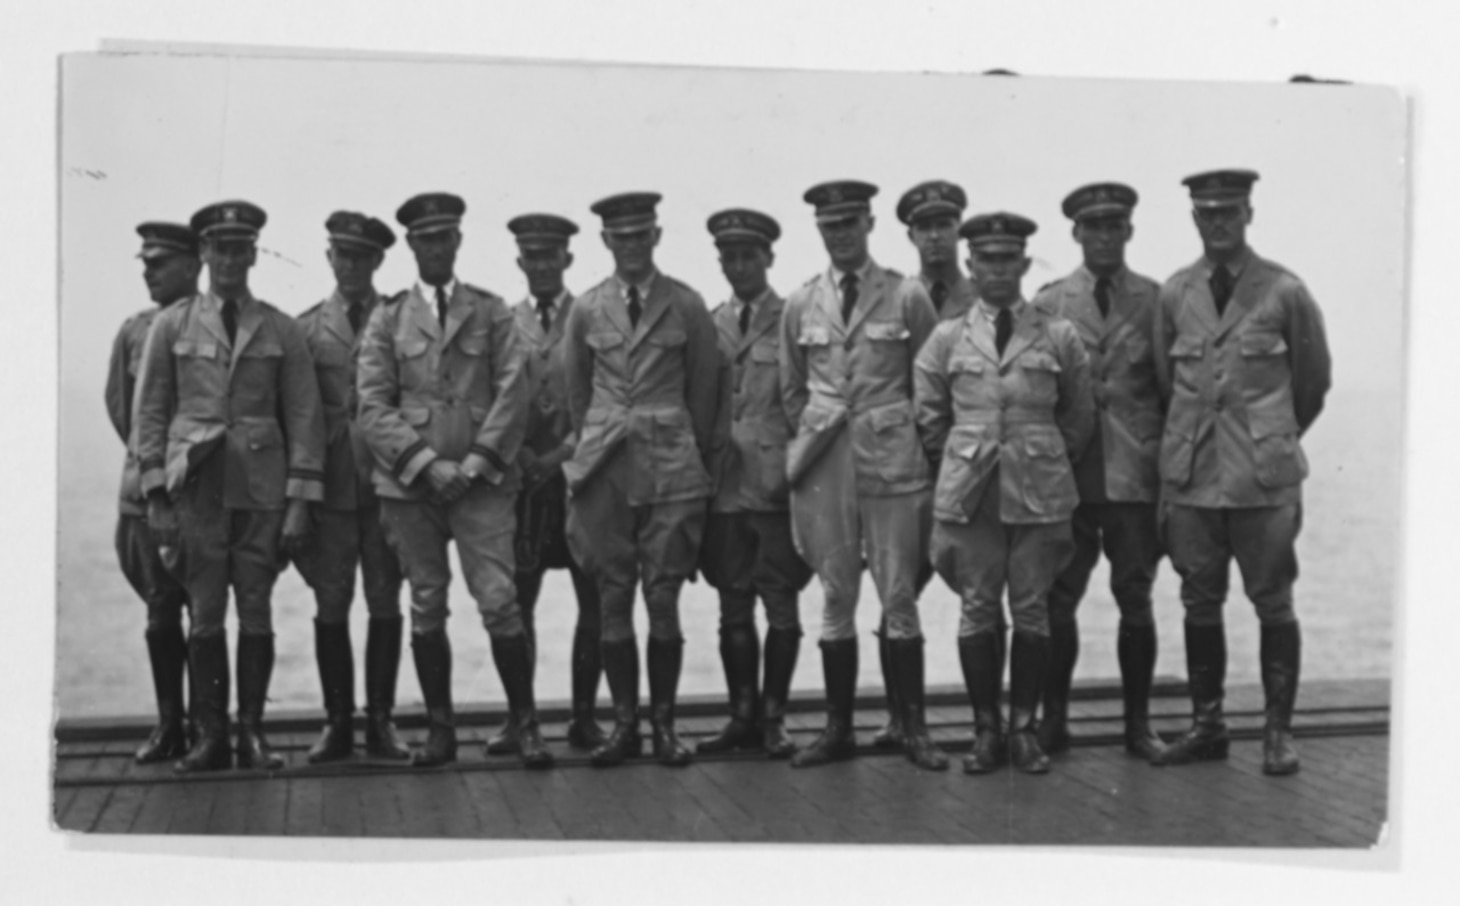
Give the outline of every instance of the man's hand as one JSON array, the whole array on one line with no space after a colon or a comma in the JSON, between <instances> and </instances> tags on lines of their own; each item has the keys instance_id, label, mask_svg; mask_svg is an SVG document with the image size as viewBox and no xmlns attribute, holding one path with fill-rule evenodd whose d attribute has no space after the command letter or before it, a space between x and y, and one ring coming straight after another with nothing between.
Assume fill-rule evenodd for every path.
<instances>
[{"instance_id":1,"label":"man's hand","mask_svg":"<svg viewBox=\"0 0 1460 906\"><path fill-rule=\"evenodd\" d=\"M176 511L165 494L155 492L147 500L147 524L159 551L164 548L174 549L178 546L180 532Z\"/></svg>"},{"instance_id":2,"label":"man's hand","mask_svg":"<svg viewBox=\"0 0 1460 906\"><path fill-rule=\"evenodd\" d=\"M308 501L290 499L283 524L279 542L280 550L287 555L297 554L307 546L313 527Z\"/></svg>"},{"instance_id":3,"label":"man's hand","mask_svg":"<svg viewBox=\"0 0 1460 906\"><path fill-rule=\"evenodd\" d=\"M428 464L425 472L427 480L436 496L444 503L452 503L466 493L471 483L471 478L463 471L458 463L438 458Z\"/></svg>"},{"instance_id":4,"label":"man's hand","mask_svg":"<svg viewBox=\"0 0 1460 906\"><path fill-rule=\"evenodd\" d=\"M526 487L532 488L550 479L560 471L562 467L572 456L572 450L563 444L546 453L535 457L530 464L524 467L524 482Z\"/></svg>"}]
</instances>

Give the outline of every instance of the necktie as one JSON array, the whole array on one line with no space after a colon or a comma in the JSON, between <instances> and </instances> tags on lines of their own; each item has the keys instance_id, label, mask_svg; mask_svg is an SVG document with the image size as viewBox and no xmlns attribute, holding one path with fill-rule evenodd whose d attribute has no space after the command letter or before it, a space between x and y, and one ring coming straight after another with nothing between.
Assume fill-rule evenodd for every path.
<instances>
[{"instance_id":1,"label":"necktie","mask_svg":"<svg viewBox=\"0 0 1460 906\"><path fill-rule=\"evenodd\" d=\"M439 285L435 287L435 297L439 324L444 328L447 316L448 305L448 301L443 287Z\"/></svg>"},{"instance_id":2,"label":"necktie","mask_svg":"<svg viewBox=\"0 0 1460 906\"><path fill-rule=\"evenodd\" d=\"M636 327L640 316L642 312L638 287L630 285L628 292L629 299L627 308L631 326Z\"/></svg>"},{"instance_id":3,"label":"necktie","mask_svg":"<svg viewBox=\"0 0 1460 906\"><path fill-rule=\"evenodd\" d=\"M743 337L747 333L752 317L752 309L750 303L742 301L738 318L740 332Z\"/></svg>"},{"instance_id":4,"label":"necktie","mask_svg":"<svg viewBox=\"0 0 1460 906\"><path fill-rule=\"evenodd\" d=\"M842 293L842 313L844 324L848 324L858 298L857 286L858 280L856 274L848 273L843 276L840 282Z\"/></svg>"},{"instance_id":5,"label":"necktie","mask_svg":"<svg viewBox=\"0 0 1460 906\"><path fill-rule=\"evenodd\" d=\"M228 299L224 301L222 308L222 317L226 333L231 344L235 341L237 326L237 304L233 299Z\"/></svg>"},{"instance_id":6,"label":"necktie","mask_svg":"<svg viewBox=\"0 0 1460 906\"><path fill-rule=\"evenodd\" d=\"M998 312L995 325L996 329L995 342L998 353L1002 355L1012 334L1012 316L1008 308L1001 308Z\"/></svg>"},{"instance_id":7,"label":"necktie","mask_svg":"<svg viewBox=\"0 0 1460 906\"><path fill-rule=\"evenodd\" d=\"M553 299L545 296L538 299L536 304L536 308L543 332L547 334L550 330L553 319Z\"/></svg>"},{"instance_id":8,"label":"necktie","mask_svg":"<svg viewBox=\"0 0 1460 906\"><path fill-rule=\"evenodd\" d=\"M1209 284L1214 303L1219 317L1221 317L1230 298L1234 287L1234 279L1225 266L1219 265L1214 271L1210 279Z\"/></svg>"},{"instance_id":9,"label":"necktie","mask_svg":"<svg viewBox=\"0 0 1460 906\"><path fill-rule=\"evenodd\" d=\"M362 325L363 313L363 305L357 302L355 303L350 303L347 308L347 318L354 335L358 336Z\"/></svg>"},{"instance_id":10,"label":"necktie","mask_svg":"<svg viewBox=\"0 0 1460 906\"><path fill-rule=\"evenodd\" d=\"M930 292L931 299L936 311L941 312L949 294L948 288L943 281L935 281L932 286Z\"/></svg>"},{"instance_id":11,"label":"necktie","mask_svg":"<svg viewBox=\"0 0 1460 906\"><path fill-rule=\"evenodd\" d=\"M1102 317L1108 317L1110 308L1110 278L1102 276L1097 279L1094 290L1094 294L1098 309Z\"/></svg>"}]
</instances>

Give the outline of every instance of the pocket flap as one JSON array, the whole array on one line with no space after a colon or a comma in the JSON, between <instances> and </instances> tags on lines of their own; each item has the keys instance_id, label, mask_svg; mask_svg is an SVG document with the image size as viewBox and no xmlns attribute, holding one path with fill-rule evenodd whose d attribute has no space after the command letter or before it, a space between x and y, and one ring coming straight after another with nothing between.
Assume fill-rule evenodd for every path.
<instances>
[{"instance_id":1,"label":"pocket flap","mask_svg":"<svg viewBox=\"0 0 1460 906\"><path fill-rule=\"evenodd\" d=\"M246 433L249 450L258 450L277 447L282 445L282 439L281 432L277 424L271 421L246 423Z\"/></svg>"},{"instance_id":2,"label":"pocket flap","mask_svg":"<svg viewBox=\"0 0 1460 906\"><path fill-rule=\"evenodd\" d=\"M411 339L402 341L396 344L397 353L399 358L406 359L410 359L423 355L428 349L430 344L428 340L422 339Z\"/></svg>"},{"instance_id":3,"label":"pocket flap","mask_svg":"<svg viewBox=\"0 0 1460 906\"><path fill-rule=\"evenodd\" d=\"M868 415L868 423L872 430L877 432L907 424L912 420L911 414L903 403L876 409Z\"/></svg>"},{"instance_id":4,"label":"pocket flap","mask_svg":"<svg viewBox=\"0 0 1460 906\"><path fill-rule=\"evenodd\" d=\"M586 341L589 346L596 350L607 350L621 345L624 341L623 336L616 332L600 332L587 335Z\"/></svg>"},{"instance_id":5,"label":"pocket flap","mask_svg":"<svg viewBox=\"0 0 1460 906\"><path fill-rule=\"evenodd\" d=\"M819 325L803 328L798 340L798 345L815 347L830 345L830 336L829 329L824 326Z\"/></svg>"},{"instance_id":6,"label":"pocket flap","mask_svg":"<svg viewBox=\"0 0 1460 906\"><path fill-rule=\"evenodd\" d=\"M686 343L687 337L686 333L681 330L664 330L648 335L644 341L655 346L669 348L682 346Z\"/></svg>"},{"instance_id":7,"label":"pocket flap","mask_svg":"<svg viewBox=\"0 0 1460 906\"><path fill-rule=\"evenodd\" d=\"M1280 332L1254 332L1241 335L1240 340L1240 351L1243 356L1262 356L1282 354L1288 352L1288 346Z\"/></svg>"},{"instance_id":8,"label":"pocket flap","mask_svg":"<svg viewBox=\"0 0 1460 906\"><path fill-rule=\"evenodd\" d=\"M1063 370L1053 355L1043 351L1030 351L1019 358L1020 367L1031 370L1055 373L1059 373Z\"/></svg>"},{"instance_id":9,"label":"pocket flap","mask_svg":"<svg viewBox=\"0 0 1460 906\"><path fill-rule=\"evenodd\" d=\"M812 431L818 431L826 428L836 420L838 413L829 409L808 407L803 412L801 418L801 426Z\"/></svg>"},{"instance_id":10,"label":"pocket flap","mask_svg":"<svg viewBox=\"0 0 1460 906\"><path fill-rule=\"evenodd\" d=\"M459 334L458 347L462 353L471 356L479 356L485 353L487 349L489 336L487 331L467 333Z\"/></svg>"},{"instance_id":11,"label":"pocket flap","mask_svg":"<svg viewBox=\"0 0 1460 906\"><path fill-rule=\"evenodd\" d=\"M750 357L753 362L764 364L774 364L778 362L779 352L778 344L770 343L753 345L750 352Z\"/></svg>"},{"instance_id":12,"label":"pocket flap","mask_svg":"<svg viewBox=\"0 0 1460 906\"><path fill-rule=\"evenodd\" d=\"M315 348L314 355L315 361L321 365L329 367L344 367L351 364L353 357L349 350L333 345L323 345Z\"/></svg>"},{"instance_id":13,"label":"pocket flap","mask_svg":"<svg viewBox=\"0 0 1460 906\"><path fill-rule=\"evenodd\" d=\"M867 322L864 326L864 331L868 339L884 341L897 341L904 340L910 337L910 331L906 325L900 322L880 321L882 322Z\"/></svg>"},{"instance_id":14,"label":"pocket flap","mask_svg":"<svg viewBox=\"0 0 1460 906\"><path fill-rule=\"evenodd\" d=\"M984 359L973 356L961 356L949 360L948 370L950 374L964 373L974 375L984 374L986 364Z\"/></svg>"},{"instance_id":15,"label":"pocket flap","mask_svg":"<svg viewBox=\"0 0 1460 906\"><path fill-rule=\"evenodd\" d=\"M1062 436L1056 431L1036 431L1026 435L1024 445L1025 452L1032 456L1057 457L1065 455L1065 446Z\"/></svg>"},{"instance_id":16,"label":"pocket flap","mask_svg":"<svg viewBox=\"0 0 1460 906\"><path fill-rule=\"evenodd\" d=\"M239 355L244 358L277 358L283 356L283 349L279 343L270 341L256 341L249 344Z\"/></svg>"},{"instance_id":17,"label":"pocket flap","mask_svg":"<svg viewBox=\"0 0 1460 906\"><path fill-rule=\"evenodd\" d=\"M178 340L172 345L173 355L191 357L214 358L217 352L217 343L209 341L187 340Z\"/></svg>"},{"instance_id":18,"label":"pocket flap","mask_svg":"<svg viewBox=\"0 0 1460 906\"><path fill-rule=\"evenodd\" d=\"M1174 358L1203 358L1206 338L1182 334L1175 337L1170 347L1170 356Z\"/></svg>"}]
</instances>

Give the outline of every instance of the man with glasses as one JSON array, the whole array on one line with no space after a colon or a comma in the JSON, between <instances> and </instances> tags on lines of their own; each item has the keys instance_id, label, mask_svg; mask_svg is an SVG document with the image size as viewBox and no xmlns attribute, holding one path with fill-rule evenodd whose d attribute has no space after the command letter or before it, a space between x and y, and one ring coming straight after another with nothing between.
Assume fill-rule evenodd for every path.
<instances>
[{"instance_id":1,"label":"man with glasses","mask_svg":"<svg viewBox=\"0 0 1460 906\"><path fill-rule=\"evenodd\" d=\"M1186 178L1204 256L1171 277L1161 288L1154 329L1156 370L1167 412L1160 454L1165 541L1173 564L1181 578L1187 665L1193 712L1192 728L1151 760L1158 766L1227 757L1229 738L1222 711L1227 654L1222 609L1227 594L1230 562L1235 558L1261 626L1259 659L1265 695L1264 773L1288 775L1300 769L1290 730L1299 674L1300 632L1291 590L1299 572L1294 545L1302 523L1301 483L1310 470L1299 440L1320 414L1331 382L1331 364L1321 312L1301 280L1288 270L1253 253L1245 237L1254 215L1249 196L1258 173L1236 169L1205 172Z\"/></svg>"}]
</instances>

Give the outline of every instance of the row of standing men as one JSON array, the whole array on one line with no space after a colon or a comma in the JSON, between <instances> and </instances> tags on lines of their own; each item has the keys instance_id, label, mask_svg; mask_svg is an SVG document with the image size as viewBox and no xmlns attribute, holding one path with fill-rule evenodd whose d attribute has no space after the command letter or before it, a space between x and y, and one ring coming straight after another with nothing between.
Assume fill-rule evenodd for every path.
<instances>
[{"instance_id":1,"label":"row of standing men","mask_svg":"<svg viewBox=\"0 0 1460 906\"><path fill-rule=\"evenodd\" d=\"M1102 551L1111 563L1128 752L1159 765L1225 757L1223 605L1233 557L1262 624L1260 659L1267 706L1263 769L1283 775L1299 767L1289 734L1301 647L1292 598L1306 461L1298 439L1321 411L1331 372L1321 314L1299 278L1246 246L1255 172L1219 169L1186 179L1204 255L1160 286L1124 266L1137 192L1117 182L1081 186L1063 201L1083 265L1024 300L1032 220L1002 211L964 219L964 190L940 179L907 190L896 208L921 261L912 278L878 266L867 253L875 185L854 181L825 182L806 191L831 264L783 300L768 285L779 224L749 208L718 211L708 222L732 296L711 313L694 290L657 269L657 193L622 193L594 204L616 272L576 299L563 286L576 224L552 214L526 214L510 221L530 294L515 307L455 277L465 202L445 192L415 196L398 209L420 280L388 299L375 293L373 275L396 236L379 219L341 210L326 221L335 293L295 319L252 297L247 284L265 211L243 200L205 206L185 225L151 222L138 226L152 308L125 322L114 348L106 402L127 450L116 542L124 573L148 606L147 639L160 721L136 759L193 771L282 765L260 726L273 662L272 583L291 559L316 596L315 647L328 721L308 760L352 758L355 699L348 615L360 569L369 616L365 655L367 755L434 766L456 759L447 599L451 540L489 637L511 716L486 751L518 754L528 768L553 764L535 719L535 606L546 569L568 569L577 597L568 742L605 767L642 754L633 602L641 587L649 618L645 658L653 755L667 766L690 763L673 718L683 650L677 598L696 569L720 592L720 644L731 717L698 751L758 749L802 767L853 757L852 709L859 663L854 610L868 568L883 608L877 641L890 719L873 740L929 770L949 763L926 729L919 594L935 572L961 597L958 652L976 724L964 771L1048 771L1049 756L1070 746L1067 703L1079 645L1075 611ZM1168 745L1149 728L1148 703L1157 650L1150 589L1165 552L1181 576L1193 726ZM802 633L797 596L815 574L825 594L820 643L828 712L824 732L799 750L783 723ZM410 582L412 652L429 719L425 745L413 754L391 722L403 626L398 593ZM228 740L229 662L224 623L230 587L237 603L237 746ZM607 676L615 723L606 735L593 718L600 675ZM970 280L957 264L958 238L968 240ZM1010 678L1008 718L999 706L1006 659ZM768 626L762 647L754 615L758 598Z\"/></svg>"}]
</instances>

